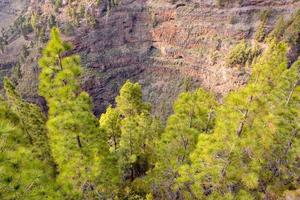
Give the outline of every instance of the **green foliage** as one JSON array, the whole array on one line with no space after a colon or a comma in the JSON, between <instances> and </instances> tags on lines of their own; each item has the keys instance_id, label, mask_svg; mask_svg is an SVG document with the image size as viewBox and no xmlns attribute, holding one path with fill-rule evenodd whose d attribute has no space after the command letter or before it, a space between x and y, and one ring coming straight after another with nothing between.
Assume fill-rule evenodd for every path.
<instances>
[{"instance_id":1,"label":"green foliage","mask_svg":"<svg viewBox=\"0 0 300 200\"><path fill-rule=\"evenodd\" d=\"M61 198L59 190L51 176L47 165L35 156L34 151L25 131L23 130L23 126L19 126L21 121L15 113L11 111L8 104L1 99L0 100L0 140L1 138L0 147L0 198L3 199L59 199Z\"/></svg>"},{"instance_id":2,"label":"green foliage","mask_svg":"<svg viewBox=\"0 0 300 200\"><path fill-rule=\"evenodd\" d=\"M45 42L46 38L46 29L48 24L47 19L46 17L37 12L35 12L31 15L30 22L31 26L34 32L37 42Z\"/></svg>"},{"instance_id":3,"label":"green foliage","mask_svg":"<svg viewBox=\"0 0 300 200\"><path fill-rule=\"evenodd\" d=\"M54 178L56 171L56 167L52 157L49 145L48 140L46 125L46 119L44 115L41 111L39 107L33 104L28 103L23 100L15 90L15 87L9 79L5 78L4 81L4 87L8 104L9 104L12 111L18 115L19 119L19 125L23 132L25 133L28 140L32 146L32 150L35 157L43 161L50 167L50 172Z\"/></svg>"},{"instance_id":4,"label":"green foliage","mask_svg":"<svg viewBox=\"0 0 300 200\"><path fill-rule=\"evenodd\" d=\"M85 18L87 23L90 27L95 28L96 27L98 22L97 21L95 17L92 13L88 12L85 13Z\"/></svg>"},{"instance_id":5,"label":"green foliage","mask_svg":"<svg viewBox=\"0 0 300 200\"><path fill-rule=\"evenodd\" d=\"M251 47L247 44L245 40L242 41L231 49L227 58L227 64L230 66L245 65L246 63L249 59L251 55Z\"/></svg>"},{"instance_id":6,"label":"green foliage","mask_svg":"<svg viewBox=\"0 0 300 200\"><path fill-rule=\"evenodd\" d=\"M292 17L290 19L286 20L282 17L279 18L273 30L269 35L268 38L270 41L274 39L275 39L278 41L282 40L293 46L297 45L299 41L300 28L300 10L293 14Z\"/></svg>"},{"instance_id":7,"label":"green foliage","mask_svg":"<svg viewBox=\"0 0 300 200\"><path fill-rule=\"evenodd\" d=\"M265 28L266 24L265 22L261 22L257 29L257 30L254 37L255 37L255 40L259 42L262 42L266 36L266 32Z\"/></svg>"},{"instance_id":8,"label":"green foliage","mask_svg":"<svg viewBox=\"0 0 300 200\"><path fill-rule=\"evenodd\" d=\"M289 25L286 30L284 36L285 41L293 45L295 45L299 42L300 26L300 9L299 11L295 13L292 19L290 20Z\"/></svg>"},{"instance_id":9,"label":"green foliage","mask_svg":"<svg viewBox=\"0 0 300 200\"><path fill-rule=\"evenodd\" d=\"M230 16L228 20L229 22L229 24L236 24L237 22L237 20L236 16L232 16L234 15Z\"/></svg>"},{"instance_id":10,"label":"green foliage","mask_svg":"<svg viewBox=\"0 0 300 200\"><path fill-rule=\"evenodd\" d=\"M99 177L101 172L101 163L104 157L107 153L107 149L103 133L99 130L96 119L92 113L92 105L91 100L88 94L84 92L79 92L79 79L81 74L80 57L73 55L66 57L62 56L64 52L70 49L70 45L62 42L58 29L54 28L51 33L51 39L44 50L43 55L39 62L41 69L39 90L41 95L46 98L49 108L49 118L47 123L47 127L49 131L49 139L54 159L58 165L59 173L57 180L71 196L78 197L83 196L91 198L96 195L96 191L92 189L96 186L96 177Z\"/></svg>"},{"instance_id":11,"label":"green foliage","mask_svg":"<svg viewBox=\"0 0 300 200\"><path fill-rule=\"evenodd\" d=\"M299 188L299 182L296 181L300 172L298 167L299 161L297 161L297 156L300 152L299 144L300 140L298 133L300 128L299 124L300 114L299 116L300 104L300 89L299 85L300 81L300 59L292 65L290 69L285 71L282 75L280 80L272 94L272 100L269 106L274 110L273 112L275 116L275 126L277 129L276 136L272 148L268 165L273 169L277 169L276 176L271 177L272 186L268 188L269 192L277 193L279 195L290 188Z\"/></svg>"},{"instance_id":12,"label":"green foliage","mask_svg":"<svg viewBox=\"0 0 300 200\"><path fill-rule=\"evenodd\" d=\"M63 6L62 5L63 1L61 0L52 0L52 3L55 7L55 11L58 12L59 8Z\"/></svg>"},{"instance_id":13,"label":"green foliage","mask_svg":"<svg viewBox=\"0 0 300 200\"><path fill-rule=\"evenodd\" d=\"M27 35L33 31L29 18L22 17L21 16L20 21L19 23L21 24L17 24L17 26L21 34L24 38L26 41L28 38L28 36Z\"/></svg>"},{"instance_id":14,"label":"green foliage","mask_svg":"<svg viewBox=\"0 0 300 200\"><path fill-rule=\"evenodd\" d=\"M260 21L267 21L270 16L271 16L271 11L272 13L271 9L266 9L268 10L262 10L259 14Z\"/></svg>"},{"instance_id":15,"label":"green foliage","mask_svg":"<svg viewBox=\"0 0 300 200\"><path fill-rule=\"evenodd\" d=\"M102 114L99 123L100 121L101 129L102 127L105 131L109 140L110 147L115 151L116 151L118 147L119 141L121 134L121 116L118 110L113 108L110 106L109 106L106 111L106 113Z\"/></svg>"},{"instance_id":16,"label":"green foliage","mask_svg":"<svg viewBox=\"0 0 300 200\"><path fill-rule=\"evenodd\" d=\"M39 16L35 13L33 13L30 19L31 25L34 30L35 31L36 31L38 23L38 18Z\"/></svg>"},{"instance_id":17,"label":"green foliage","mask_svg":"<svg viewBox=\"0 0 300 200\"><path fill-rule=\"evenodd\" d=\"M19 63L18 63L13 67L12 72L11 77L10 77L12 81L12 82L16 83L19 79L21 79L22 76L21 67Z\"/></svg>"},{"instance_id":18,"label":"green foliage","mask_svg":"<svg viewBox=\"0 0 300 200\"><path fill-rule=\"evenodd\" d=\"M293 120L299 120L299 111L293 112L298 109L299 103L298 99L299 95L293 92L293 97L295 94L295 105L287 108L286 104L288 97L291 92L296 90L295 82L298 82L297 73L299 73L299 69L287 69L286 49L286 45L281 43L277 44L272 43L270 47L256 63L253 68L252 77L247 86L239 91L231 93L227 98L225 102L217 111L216 126L212 135L207 135L203 134L199 136L197 147L191 157L192 163L191 167L184 166L181 170L182 177L179 179L192 188L193 195L201 199L208 194L215 199L220 199L224 196L232 196L240 199L240 195L248 199L254 199L259 196L265 196L261 192L263 187L276 192L284 190L284 186L272 190L271 188L285 181L278 181L276 176L277 172L275 169L284 169L283 166L278 167L271 164L278 163L278 159L282 156L290 160L292 163L280 162L291 171L282 173L286 175L298 173L297 169L290 166L297 160L293 155L293 151L299 152L299 146L288 146L288 141L293 140L298 144L299 140L291 130L295 129L298 130L298 125L293 121L284 121L289 118ZM275 156L272 151L279 139L282 148L287 143L286 153L277 151ZM288 176L287 181L292 184L295 183L296 176ZM282 110L291 114L289 117L279 114ZM287 78L289 73L295 74L288 81ZM280 93L277 87L281 87L286 85ZM283 127L291 131L283 132ZM275 91L281 97L273 95ZM235 188L234 192L231 191Z\"/></svg>"},{"instance_id":19,"label":"green foliage","mask_svg":"<svg viewBox=\"0 0 300 200\"><path fill-rule=\"evenodd\" d=\"M224 4L223 0L216 0L216 3L219 8L221 8L225 5Z\"/></svg>"},{"instance_id":20,"label":"green foliage","mask_svg":"<svg viewBox=\"0 0 300 200\"><path fill-rule=\"evenodd\" d=\"M223 98L223 104L218 104L213 96L202 89L182 93L174 104L173 114L169 116L165 127L151 112L151 105L143 101L142 89L139 84L128 81L124 84L115 100L115 106L109 106L104 114L97 120L92 111L93 106L90 96L80 88L82 72L80 57L76 55L70 55L71 47L68 43L62 41L59 30L54 27L51 32L51 39L47 44L39 61L40 71L39 94L45 98L49 109L46 117L39 107L22 99L9 79L4 80L5 100L0 99L0 199L145 199L206 199L211 200L220 199L231 200L266 199L270 198L283 199L285 195L298 195L300 167L299 161L300 149L300 59L289 66L287 57L288 45L283 42L277 42L286 36L290 42L298 42L295 25L299 22L296 14L290 21L275 28L268 38L268 46L262 55L260 46L256 44L252 47L243 41L232 50L228 58L230 65L245 65L252 62L251 76L245 86ZM290 35L283 35L282 27L286 27ZM26 58L27 53L24 49L22 57ZM189 90L189 80L184 87ZM267 18L262 14L262 20Z\"/></svg>"},{"instance_id":21,"label":"green foliage","mask_svg":"<svg viewBox=\"0 0 300 200\"><path fill-rule=\"evenodd\" d=\"M198 135L202 133L205 134L209 133L213 127L214 123L214 111L217 104L213 97L201 89L199 89L192 93L186 92L181 94L178 99L174 104L174 114L169 117L166 128L157 146L158 160L153 171L152 183L155 187L153 186L154 194L162 199L169 198L167 199L174 198L177 191L174 186L178 175L178 169L184 164L190 163L189 156L196 146Z\"/></svg>"},{"instance_id":22,"label":"green foliage","mask_svg":"<svg viewBox=\"0 0 300 200\"><path fill-rule=\"evenodd\" d=\"M117 106L119 110L121 115L127 117L139 114L146 112L146 113L150 111L150 105L146 103L143 102L142 98L142 94L141 87L138 83L134 83L134 84L129 81L127 81L120 90L120 94L116 99Z\"/></svg>"},{"instance_id":23,"label":"green foliage","mask_svg":"<svg viewBox=\"0 0 300 200\"><path fill-rule=\"evenodd\" d=\"M284 17L280 17L277 21L277 22L273 30L269 35L268 37L271 39L274 39L279 40L283 35L285 31L287 25L284 19Z\"/></svg>"},{"instance_id":24,"label":"green foliage","mask_svg":"<svg viewBox=\"0 0 300 200\"><path fill-rule=\"evenodd\" d=\"M0 37L0 50L3 55L5 48L7 42L6 41L5 37Z\"/></svg>"},{"instance_id":25,"label":"green foliage","mask_svg":"<svg viewBox=\"0 0 300 200\"><path fill-rule=\"evenodd\" d=\"M70 21L74 26L78 26L80 21L80 17L79 19L80 16L77 12L76 7L74 7L71 5L69 5L67 11L68 15L70 19Z\"/></svg>"},{"instance_id":26,"label":"green foliage","mask_svg":"<svg viewBox=\"0 0 300 200\"><path fill-rule=\"evenodd\" d=\"M158 137L159 132L157 124L154 119L150 117L147 113L144 113L133 116L127 117L121 121L121 132L119 154L119 166L123 174L123 178L133 181L137 177L144 175L149 168L150 162L154 152L153 145L154 140Z\"/></svg>"},{"instance_id":27,"label":"green foliage","mask_svg":"<svg viewBox=\"0 0 300 200\"><path fill-rule=\"evenodd\" d=\"M218 8L221 8L226 6L232 3L238 2L239 3L242 1L240 0L216 0L216 4Z\"/></svg>"},{"instance_id":28,"label":"green foliage","mask_svg":"<svg viewBox=\"0 0 300 200\"><path fill-rule=\"evenodd\" d=\"M142 95L141 86L137 83L132 83L128 80L120 90L120 95L116 97L116 105L115 109L110 106L100 119L100 126L105 132L109 139L109 143L111 147L111 152L115 159L115 165L117 165L119 169L119 173L114 177L118 180L119 188L118 194L122 190L120 184L124 187L124 183L129 191L130 196L137 195L136 191L140 184L145 184L138 178L146 175L146 171L152 166L155 158L154 153L155 143L161 132L161 126L159 121L150 115L150 105L142 101ZM129 195L124 190L120 196L124 198ZM142 192L146 189L143 187Z\"/></svg>"},{"instance_id":29,"label":"green foliage","mask_svg":"<svg viewBox=\"0 0 300 200\"><path fill-rule=\"evenodd\" d=\"M159 22L155 13L153 11L151 14L152 26L153 28L158 27L156 26L160 23Z\"/></svg>"}]
</instances>

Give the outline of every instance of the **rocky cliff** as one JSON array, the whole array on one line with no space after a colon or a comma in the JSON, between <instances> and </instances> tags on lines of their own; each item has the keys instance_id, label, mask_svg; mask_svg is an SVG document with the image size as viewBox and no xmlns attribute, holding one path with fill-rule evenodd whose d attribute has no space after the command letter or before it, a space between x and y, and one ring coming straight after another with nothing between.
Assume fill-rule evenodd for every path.
<instances>
[{"instance_id":1,"label":"rocky cliff","mask_svg":"<svg viewBox=\"0 0 300 200\"><path fill-rule=\"evenodd\" d=\"M191 90L197 87L203 87L217 95L220 100L222 96L246 83L251 67L240 67L228 66L226 58L231 48L244 39L254 45L255 32L259 29L262 19L262 13L268 12L268 16L265 22L265 32L271 31L280 16L287 18L293 14L300 6L300 0L189 0L184 1L168 0L122 0L108 10L109 1L104 0L97 6L90 4L98 22L96 27L92 28L82 23L76 28L73 35L65 38L73 43L74 47L73 52L81 55L82 62L86 69L82 87L92 95L95 103L95 112L98 114L104 111L107 105L112 103L120 87L127 78L141 83L146 100L150 101L154 106L154 112L159 115L164 116L170 109L172 103L179 93L185 90ZM36 63L38 50L33 48L32 53L21 67L21 72L18 88L27 99L34 101L37 97L37 80L38 68ZM6 60L13 50L6 50L0 57L0 66L10 68L13 63L17 62L17 55L10 60ZM21 36L11 41L6 49L21 49L19 44L25 43L18 40L25 40ZM62 25L67 21L65 8L61 7L56 17ZM31 7L36 6L44 8L48 1L31 1ZM0 0L0 8L3 3ZM84 9L91 9L89 6ZM26 42L30 41L30 37Z\"/></svg>"}]
</instances>

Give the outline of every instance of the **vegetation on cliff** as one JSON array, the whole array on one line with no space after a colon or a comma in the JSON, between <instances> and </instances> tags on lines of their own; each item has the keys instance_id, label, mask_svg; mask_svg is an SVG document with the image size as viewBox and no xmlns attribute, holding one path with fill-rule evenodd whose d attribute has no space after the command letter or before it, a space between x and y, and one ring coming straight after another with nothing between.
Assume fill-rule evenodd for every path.
<instances>
[{"instance_id":1,"label":"vegetation on cliff","mask_svg":"<svg viewBox=\"0 0 300 200\"><path fill-rule=\"evenodd\" d=\"M80 89L80 79L82 72L79 56L66 54L73 47L61 39L60 31L53 27L50 40L44 49L39 62L40 67L39 92L46 100L49 109L46 116L37 106L24 101L16 91L14 85L9 79L5 79L5 94L0 103L0 164L0 198L5 199L167 199L260 199L282 198L287 194L299 190L300 120L300 60L295 61L289 68L287 56L288 47L286 43L279 40L277 27L269 36L267 49L253 60L251 78L246 86L229 94L222 104L218 103L213 95L202 89L191 92L182 93L174 104L174 113L168 117L166 125L151 113L151 104L144 102L140 84L128 81L124 84L115 100L116 104L108 107L98 121L92 112L92 101L88 94ZM244 64L251 56L251 50L244 41L234 52L242 53L241 57L231 56L233 64ZM292 42L297 41L294 36L294 30L291 34ZM297 17L290 25L297 22Z\"/></svg>"},{"instance_id":2,"label":"vegetation on cliff","mask_svg":"<svg viewBox=\"0 0 300 200\"><path fill-rule=\"evenodd\" d=\"M290 14L297 3L288 0L280 1L265 1L221 0L189 2L165 1L73 0L28 1L29 9L25 9L10 27L0 32L0 59L6 72L2 72L1 62L0 79L5 76L0 98L0 200L45 199L88 200L93 199L198 200L292 200L300 198L300 11Z\"/></svg>"}]
</instances>

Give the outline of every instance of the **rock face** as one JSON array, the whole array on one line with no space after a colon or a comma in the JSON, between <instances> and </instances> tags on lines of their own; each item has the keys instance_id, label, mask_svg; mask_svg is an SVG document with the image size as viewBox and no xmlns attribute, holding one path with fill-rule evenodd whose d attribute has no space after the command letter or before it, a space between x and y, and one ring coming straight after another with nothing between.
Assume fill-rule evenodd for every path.
<instances>
[{"instance_id":1,"label":"rock face","mask_svg":"<svg viewBox=\"0 0 300 200\"><path fill-rule=\"evenodd\" d=\"M260 23L260 14L267 9L271 13L266 26L269 31L274 26L279 16L290 16L300 4L291 0L271 0L249 0L219 8L214 0L174 1L144 0L123 0L110 14L100 13L99 20L100 24L98 29L93 31L86 30L79 34L74 41L76 45L76 52L80 53L86 66L90 70L85 82L85 87L92 95L96 102L98 112L103 112L107 104L113 103L112 99L117 93L119 88L126 79L132 79L140 82L143 86L144 93L147 100L154 104L158 115L169 109L172 101L179 93L187 88L204 87L219 96L223 95L243 85L247 80L247 73L243 70L227 66L224 62L230 48L243 39L252 41L256 30Z\"/></svg>"},{"instance_id":2,"label":"rock face","mask_svg":"<svg viewBox=\"0 0 300 200\"><path fill-rule=\"evenodd\" d=\"M280 16L288 17L300 7L300 2L295 0L243 0L231 1L225 5L219 5L218 0L188 0L184 1L168 0L121 0L119 4L109 11L106 10L107 1L102 1L101 5L96 8L99 25L94 30L83 24L75 31L75 36L70 38L74 46L74 53L79 53L86 70L83 80L83 88L91 94L95 103L95 113L98 114L105 111L106 105L114 103L114 99L125 80L130 79L141 83L146 100L150 101L154 106L154 112L163 117L169 112L172 103L179 93L185 90L191 90L197 87L203 87L220 97L241 86L247 82L248 70L229 66L225 64L225 59L231 47L244 39L254 44L254 35L260 23L262 11L270 12L265 28L270 31ZM19 87L24 94L28 94L26 84L36 83L36 76L22 76ZM28 63L22 67L22 73L26 74L34 69L36 74L36 63L30 67ZM30 58L36 62L36 58Z\"/></svg>"},{"instance_id":3,"label":"rock face","mask_svg":"<svg viewBox=\"0 0 300 200\"><path fill-rule=\"evenodd\" d=\"M27 0L0 0L0 18L1 20L0 25L0 29L8 27L8 26L13 24L14 20L19 16L26 6L27 4Z\"/></svg>"}]
</instances>

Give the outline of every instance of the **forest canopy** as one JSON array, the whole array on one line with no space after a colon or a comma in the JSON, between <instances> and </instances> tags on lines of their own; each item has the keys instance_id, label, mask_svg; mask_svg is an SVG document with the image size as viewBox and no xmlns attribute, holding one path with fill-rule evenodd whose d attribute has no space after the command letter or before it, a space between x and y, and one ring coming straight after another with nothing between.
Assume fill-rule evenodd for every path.
<instances>
[{"instance_id":1,"label":"forest canopy","mask_svg":"<svg viewBox=\"0 0 300 200\"><path fill-rule=\"evenodd\" d=\"M260 199L280 199L290 192L299 192L300 184L300 60L296 60L291 66L287 58L288 45L283 41L269 39L267 49L253 60L251 77L245 86L228 94L220 104L213 94L201 88L180 94L173 106L173 112L165 123L151 113L151 105L143 100L141 84L129 81L125 82L115 100L115 104L108 107L98 120L93 113L92 98L80 88L80 81L83 71L79 55L66 54L73 48L70 44L62 40L59 29L52 28L51 37L44 50L40 59L39 94L47 101L48 113L44 112L36 105L23 100L16 90L13 82L6 78L4 82L5 95L0 99L0 199L180 199L239 199L243 200Z\"/></svg>"}]
</instances>

